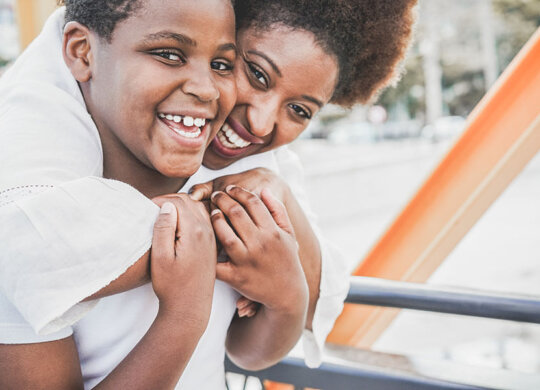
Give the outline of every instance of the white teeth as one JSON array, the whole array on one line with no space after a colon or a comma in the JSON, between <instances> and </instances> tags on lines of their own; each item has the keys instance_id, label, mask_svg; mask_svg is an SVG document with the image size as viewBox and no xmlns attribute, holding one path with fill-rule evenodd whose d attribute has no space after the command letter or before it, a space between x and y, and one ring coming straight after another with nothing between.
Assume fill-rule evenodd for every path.
<instances>
[{"instance_id":1,"label":"white teeth","mask_svg":"<svg viewBox=\"0 0 540 390\"><path fill-rule=\"evenodd\" d=\"M170 114L158 113L158 117L162 119L165 118L170 121L174 121L176 123L182 123L187 127L191 127L195 125L197 127L203 127L206 123L206 119L204 118L194 118L190 116L186 116L184 117L180 115L174 115Z\"/></svg>"},{"instance_id":2,"label":"white teeth","mask_svg":"<svg viewBox=\"0 0 540 390\"><path fill-rule=\"evenodd\" d=\"M228 124L224 124L222 128L218 133L218 137L222 144L227 147L233 149L244 148L250 145L251 143L241 138Z\"/></svg>"},{"instance_id":3,"label":"white teeth","mask_svg":"<svg viewBox=\"0 0 540 390\"><path fill-rule=\"evenodd\" d=\"M201 130L199 129L193 132L187 132L179 129L173 128L171 129L181 136L188 138L196 138L201 134Z\"/></svg>"}]
</instances>

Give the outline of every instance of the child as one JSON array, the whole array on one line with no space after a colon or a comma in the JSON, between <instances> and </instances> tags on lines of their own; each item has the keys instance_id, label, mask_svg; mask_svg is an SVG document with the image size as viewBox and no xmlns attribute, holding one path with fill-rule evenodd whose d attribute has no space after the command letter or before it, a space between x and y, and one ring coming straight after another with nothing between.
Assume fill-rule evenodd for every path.
<instances>
[{"instance_id":1,"label":"child","mask_svg":"<svg viewBox=\"0 0 540 390\"><path fill-rule=\"evenodd\" d=\"M231 4L224 0L185 1L141 0L137 1L68 1L68 22L64 30L64 58L71 74L58 75L34 64L36 73L26 80L17 80L17 70L4 74L0 117L3 155L10 166L2 166L2 171L21 168L17 176L6 174L3 185L11 189L18 180L28 180L24 154L34 159L26 147L31 146L39 152L39 147L57 147L57 159L66 158L61 153L80 155L80 164L49 172L45 160L35 186L54 186L66 180L90 175L99 176L101 166L106 177L123 180L149 197L156 193L176 192L200 164L205 148L230 110L235 99L232 66L235 59L234 18ZM176 209L169 204L164 205L155 229L152 269L153 286L160 303L159 312L151 327L138 345L98 387L165 388L177 382L208 322L214 284L216 255L213 235L208 216L199 204L184 198L180 221L182 236L174 248L174 232L177 220ZM82 382L75 345L72 336L50 343L2 346L0 384L2 388L21 388L39 386L46 388L80 387ZM2 324L16 323L6 331L15 341L20 334L15 311L10 311L9 300L2 300ZM28 278L36 290L52 299L55 293L40 280L51 280L51 274L30 272ZM56 271L56 280L62 280L73 265L52 247L43 253L44 257L58 257L67 264ZM91 193L98 207L102 202L94 196L125 189L125 185L114 182L103 182L104 193ZM143 213L157 215L156 207L147 207L140 195L125 203L142 209ZM18 203L3 206L25 209L29 218L33 217L31 196ZM39 231L39 225L35 229L45 242L63 241L64 237L53 237L55 232L50 230ZM74 279L72 288L78 295L92 288ZM85 129L86 137L76 140L69 138L75 127ZM116 274L107 268L109 282L125 270L125 264L116 265ZM84 193L85 186L67 188L67 202L74 193ZM17 262L17 247L5 255L13 263ZM103 264L85 264L85 252L80 266L93 270ZM29 298L16 291L11 295L15 302ZM117 211L120 218L130 219L123 215L129 211L124 208ZM45 83L48 76L58 82ZM2 284L3 293L11 286ZM64 188L58 186L52 189L62 192ZM79 218L77 214L65 218Z\"/></svg>"}]
</instances>

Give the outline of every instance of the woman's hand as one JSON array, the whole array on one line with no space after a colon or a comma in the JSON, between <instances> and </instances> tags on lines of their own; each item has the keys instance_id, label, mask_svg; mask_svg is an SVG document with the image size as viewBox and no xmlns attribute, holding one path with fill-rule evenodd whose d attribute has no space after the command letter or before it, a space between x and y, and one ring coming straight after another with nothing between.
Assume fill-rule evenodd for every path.
<instances>
[{"instance_id":1,"label":"woman's hand","mask_svg":"<svg viewBox=\"0 0 540 390\"><path fill-rule=\"evenodd\" d=\"M229 261L217 264L217 278L226 282L250 300L258 302L271 309L280 309L303 310L303 302L307 295L307 287L298 256L298 247L292 226L283 204L276 199L268 189L261 190L261 198L237 186L230 186L223 192L215 192L212 196L212 204L218 208L212 211L212 223L217 237L229 257ZM292 302L291 296L297 301Z\"/></svg>"},{"instance_id":2,"label":"woman's hand","mask_svg":"<svg viewBox=\"0 0 540 390\"><path fill-rule=\"evenodd\" d=\"M210 314L213 290L215 279L215 269L217 260L215 238L207 210L202 203L191 200L187 195L182 194L166 195L153 201L162 205L161 210L154 227L154 233L151 254L151 272L153 287L160 302L160 311L184 319L188 318L192 319L194 324L203 325L203 331L206 326Z\"/></svg>"},{"instance_id":3,"label":"woman's hand","mask_svg":"<svg viewBox=\"0 0 540 390\"><path fill-rule=\"evenodd\" d=\"M300 336L305 323L308 300L308 290L306 280L301 267L294 232L284 206L266 189L261 190L261 198L239 187L229 186L225 192L217 192L212 195L212 202L215 208L211 217L215 232L230 260L217 265L217 278L226 282L250 300L262 304L251 318L235 317L229 328L226 345L229 357L237 364L247 369L254 370L265 368L279 361L295 344ZM249 306L249 301L244 300Z\"/></svg>"},{"instance_id":4,"label":"woman's hand","mask_svg":"<svg viewBox=\"0 0 540 390\"><path fill-rule=\"evenodd\" d=\"M273 195L283 203L285 203L289 194L289 189L287 184L277 175L271 170L264 168L256 168L241 173L223 176L208 182L199 184L193 186L190 192L190 197L195 200L209 199L212 193L216 191L224 191L230 185L235 185L243 188L251 192L260 197L261 191L265 188L271 191Z\"/></svg>"},{"instance_id":5,"label":"woman's hand","mask_svg":"<svg viewBox=\"0 0 540 390\"><path fill-rule=\"evenodd\" d=\"M213 181L194 186L190 195L193 199L199 200L209 198L214 191L224 191L230 185L235 185L244 188L260 197L263 188L270 189L275 196L285 207L292 224L299 247L299 256L309 289L309 307L305 327L311 329L317 302L319 297L322 263L319 243L309 221L290 188L281 178L269 169L259 168L237 174L229 175L218 178ZM250 308L243 307L246 302L239 302L237 306L241 315L249 316L257 310L256 306L252 304Z\"/></svg>"}]
</instances>

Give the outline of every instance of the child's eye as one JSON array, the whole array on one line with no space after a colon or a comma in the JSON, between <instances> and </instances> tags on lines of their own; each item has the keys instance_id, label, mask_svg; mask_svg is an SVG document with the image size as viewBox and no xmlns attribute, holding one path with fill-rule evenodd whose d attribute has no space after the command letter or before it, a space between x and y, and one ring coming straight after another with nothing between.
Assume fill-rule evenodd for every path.
<instances>
[{"instance_id":1,"label":"child's eye","mask_svg":"<svg viewBox=\"0 0 540 390\"><path fill-rule=\"evenodd\" d=\"M182 57L177 53L173 51L167 50L161 50L153 53L154 54L168 61L178 63L182 62Z\"/></svg>"},{"instance_id":2,"label":"child's eye","mask_svg":"<svg viewBox=\"0 0 540 390\"><path fill-rule=\"evenodd\" d=\"M222 61L212 61L211 63L211 67L212 69L224 72L228 72L233 70L233 65L230 63Z\"/></svg>"},{"instance_id":3,"label":"child's eye","mask_svg":"<svg viewBox=\"0 0 540 390\"><path fill-rule=\"evenodd\" d=\"M256 82L257 82L266 88L268 88L269 83L267 78L265 74L254 64L250 62L246 62L249 69L252 78L256 80Z\"/></svg>"},{"instance_id":4,"label":"child's eye","mask_svg":"<svg viewBox=\"0 0 540 390\"><path fill-rule=\"evenodd\" d=\"M289 107L293 110L295 114L303 118L304 119L310 120L312 116L310 112L299 105L295 104L289 104Z\"/></svg>"}]
</instances>

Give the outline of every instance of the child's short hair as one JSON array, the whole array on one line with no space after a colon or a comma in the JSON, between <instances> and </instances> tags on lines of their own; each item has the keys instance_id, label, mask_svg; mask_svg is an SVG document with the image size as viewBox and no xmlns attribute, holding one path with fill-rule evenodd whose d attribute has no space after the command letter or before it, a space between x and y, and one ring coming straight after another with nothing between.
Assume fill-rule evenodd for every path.
<instances>
[{"instance_id":1,"label":"child's short hair","mask_svg":"<svg viewBox=\"0 0 540 390\"><path fill-rule=\"evenodd\" d=\"M65 20L66 22L74 21L79 22L98 34L102 38L110 43L112 35L117 23L130 17L141 8L143 4L143 0L59 0L57 4L66 6Z\"/></svg>"},{"instance_id":2,"label":"child's short hair","mask_svg":"<svg viewBox=\"0 0 540 390\"><path fill-rule=\"evenodd\" d=\"M418 0L246 0L236 0L235 8L238 30L251 27L266 29L278 24L312 32L323 49L336 56L339 64L339 80L331 102L345 106L367 102L379 91L397 77L399 73L398 65L404 57L410 41L415 17L414 7Z\"/></svg>"}]
</instances>

